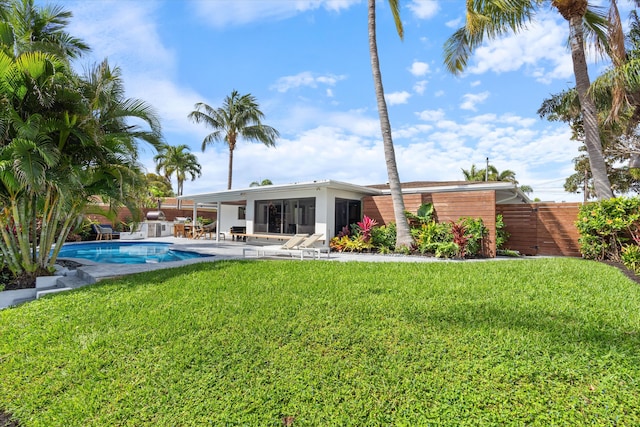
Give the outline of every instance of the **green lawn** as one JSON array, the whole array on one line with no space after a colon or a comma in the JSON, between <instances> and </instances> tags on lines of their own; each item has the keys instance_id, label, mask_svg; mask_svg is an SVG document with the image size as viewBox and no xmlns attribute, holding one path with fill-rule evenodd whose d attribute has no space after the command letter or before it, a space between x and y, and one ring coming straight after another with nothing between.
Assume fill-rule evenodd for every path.
<instances>
[{"instance_id":1,"label":"green lawn","mask_svg":"<svg viewBox=\"0 0 640 427\"><path fill-rule=\"evenodd\" d=\"M577 259L540 259L493 262L412 263L355 263L282 261L218 262L131 276L29 303L18 308L0 311L0 408L13 413L23 426L181 426L226 425L281 426L293 419L293 426L462 425L640 425L640 287L612 267Z\"/></svg>"}]
</instances>

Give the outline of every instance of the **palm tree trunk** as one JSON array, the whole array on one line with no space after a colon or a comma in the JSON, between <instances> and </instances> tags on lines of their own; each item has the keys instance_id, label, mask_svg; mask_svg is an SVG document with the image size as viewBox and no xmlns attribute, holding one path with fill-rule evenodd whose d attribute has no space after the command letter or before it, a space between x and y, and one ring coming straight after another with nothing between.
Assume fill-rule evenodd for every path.
<instances>
[{"instance_id":1,"label":"palm tree trunk","mask_svg":"<svg viewBox=\"0 0 640 427\"><path fill-rule=\"evenodd\" d=\"M405 209L400 182L399 174L397 168L389 118L385 99L379 62L376 35L376 25L375 0L368 0L368 23L369 45L373 77L380 120L384 151L391 194L394 209L394 213L396 224L396 248L406 247L410 247L412 240L407 219L405 215Z\"/></svg>"},{"instance_id":2,"label":"palm tree trunk","mask_svg":"<svg viewBox=\"0 0 640 427\"><path fill-rule=\"evenodd\" d=\"M612 198L613 194L603 155L598 124L597 112L595 104L589 93L590 81L585 57L582 21L583 17L578 15L572 15L569 20L570 30L570 42L572 59L577 91L581 108L585 138L584 142L587 150L591 170L593 178L596 197L600 200Z\"/></svg>"},{"instance_id":3,"label":"palm tree trunk","mask_svg":"<svg viewBox=\"0 0 640 427\"><path fill-rule=\"evenodd\" d=\"M232 147L230 147L229 151L229 155L228 174L228 189L229 191L232 187L232 179L233 159L233 151L234 151Z\"/></svg>"}]
</instances>

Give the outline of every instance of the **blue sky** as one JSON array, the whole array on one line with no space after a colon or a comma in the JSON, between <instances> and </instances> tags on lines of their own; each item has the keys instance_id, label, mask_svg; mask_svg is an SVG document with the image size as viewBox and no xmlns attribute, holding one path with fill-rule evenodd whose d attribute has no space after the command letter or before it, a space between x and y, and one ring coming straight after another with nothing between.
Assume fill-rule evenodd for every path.
<instances>
[{"instance_id":1,"label":"blue sky","mask_svg":"<svg viewBox=\"0 0 640 427\"><path fill-rule=\"evenodd\" d=\"M234 153L233 189L267 178L277 184L326 179L362 184L387 183L387 178L368 52L366 0L285 0L131 1L83 0L56 2L75 14L69 31L92 46L92 52L74 65L80 70L105 58L122 69L128 96L144 99L155 107L161 117L166 143L189 145L203 167L202 177L185 183L185 195L226 189L228 150L224 144L211 145L202 153L200 144L210 130L187 119L197 101L218 107L232 90L254 94L266 116L265 122L281 132L276 148L241 141ZM386 0L378 2L378 44L384 83L401 181L463 180L461 168L484 167L486 157L500 170L512 169L521 183L534 187L532 196L545 200L581 200L581 196L563 192L564 179L573 172L572 160L578 153L579 143L571 141L568 126L541 120L536 113L544 98L574 85L570 55L567 48L568 24L552 9L543 9L525 32L490 42L475 52L464 75L453 76L443 67L443 43L463 23L464 1L403 0L401 13L405 31L404 42L398 38ZM146 147L141 160L150 172L154 172L153 151ZM593 79L606 64L590 62L590 73ZM621 14L626 21L631 5L621 0Z\"/></svg>"}]
</instances>

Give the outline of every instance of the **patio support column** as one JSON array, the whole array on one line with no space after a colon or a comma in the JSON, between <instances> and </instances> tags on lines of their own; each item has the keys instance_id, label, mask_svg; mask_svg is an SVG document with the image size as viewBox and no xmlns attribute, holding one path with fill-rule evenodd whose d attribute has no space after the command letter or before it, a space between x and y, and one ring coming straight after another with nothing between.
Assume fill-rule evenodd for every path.
<instances>
[{"instance_id":1,"label":"patio support column","mask_svg":"<svg viewBox=\"0 0 640 427\"><path fill-rule=\"evenodd\" d=\"M220 227L221 204L219 200L216 205L216 211L217 209L216 216L216 242L219 243Z\"/></svg>"},{"instance_id":2,"label":"patio support column","mask_svg":"<svg viewBox=\"0 0 640 427\"><path fill-rule=\"evenodd\" d=\"M193 223L195 226L197 219L197 204L194 200L193 209L193 216L192 221L193 219Z\"/></svg>"}]
</instances>

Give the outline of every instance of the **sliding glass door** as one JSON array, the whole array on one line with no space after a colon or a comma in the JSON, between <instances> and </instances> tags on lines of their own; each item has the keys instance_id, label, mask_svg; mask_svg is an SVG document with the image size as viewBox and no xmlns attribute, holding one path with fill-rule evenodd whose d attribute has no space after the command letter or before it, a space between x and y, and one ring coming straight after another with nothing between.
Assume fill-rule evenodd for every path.
<instances>
[{"instance_id":1,"label":"sliding glass door","mask_svg":"<svg viewBox=\"0 0 640 427\"><path fill-rule=\"evenodd\" d=\"M312 234L315 230L315 198L305 198L303 199L293 199L261 200L255 202L255 213L254 232L259 233L282 234L290 234L303 233Z\"/></svg>"}]
</instances>

